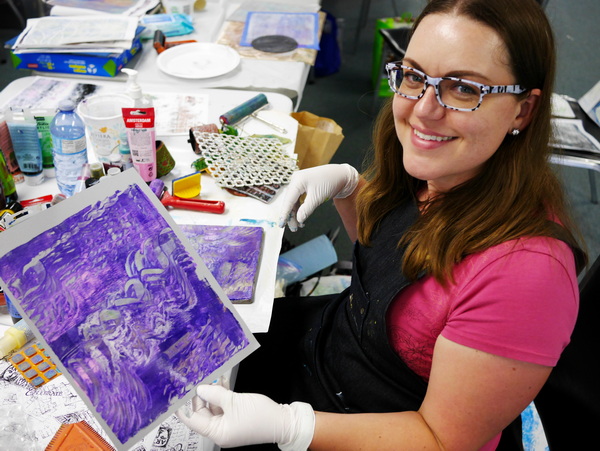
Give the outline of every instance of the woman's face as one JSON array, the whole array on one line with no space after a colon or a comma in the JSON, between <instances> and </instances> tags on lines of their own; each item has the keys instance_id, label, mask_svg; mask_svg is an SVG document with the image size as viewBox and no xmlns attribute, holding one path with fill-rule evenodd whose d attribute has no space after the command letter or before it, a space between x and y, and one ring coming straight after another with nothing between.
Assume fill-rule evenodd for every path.
<instances>
[{"instance_id":1,"label":"woman's face","mask_svg":"<svg viewBox=\"0 0 600 451\"><path fill-rule=\"evenodd\" d=\"M397 135L403 147L403 165L411 176L428 182L429 193L443 192L473 177L496 151L507 134L514 128L526 125L522 120L522 102L514 94L491 94L485 96L478 110L466 112L447 109L438 103L433 86L429 86L421 99L414 100L394 95L393 108ZM493 29L465 17L443 14L433 14L424 18L416 30L407 49L403 64L418 69L432 77L455 76L488 85L511 85L517 83L508 65L508 54L503 42Z\"/></svg>"}]
</instances>

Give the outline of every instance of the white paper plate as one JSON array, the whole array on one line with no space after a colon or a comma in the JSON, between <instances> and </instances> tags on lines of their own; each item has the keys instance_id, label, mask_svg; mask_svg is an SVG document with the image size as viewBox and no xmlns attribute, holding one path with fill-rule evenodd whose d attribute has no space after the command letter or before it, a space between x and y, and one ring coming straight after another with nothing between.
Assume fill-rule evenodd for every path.
<instances>
[{"instance_id":1,"label":"white paper plate","mask_svg":"<svg viewBox=\"0 0 600 451\"><path fill-rule=\"evenodd\" d=\"M190 79L198 79L216 77L228 73L237 67L240 61L240 56L235 50L228 46L210 43L190 43L175 46L164 51L158 55L157 62L159 69L168 74L173 76Z\"/></svg>"}]
</instances>

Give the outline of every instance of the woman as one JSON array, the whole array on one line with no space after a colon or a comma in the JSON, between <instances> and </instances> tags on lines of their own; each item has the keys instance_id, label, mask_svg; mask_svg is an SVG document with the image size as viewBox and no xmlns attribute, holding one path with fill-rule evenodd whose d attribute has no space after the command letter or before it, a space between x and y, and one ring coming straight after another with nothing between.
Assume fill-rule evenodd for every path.
<instances>
[{"instance_id":1,"label":"woman","mask_svg":"<svg viewBox=\"0 0 600 451\"><path fill-rule=\"evenodd\" d=\"M224 446L277 442L281 449L400 449L495 450L502 432L535 398L569 340L578 311L577 270L586 260L573 237L559 184L547 163L555 50L551 30L543 11L533 0L431 0L417 20L404 60L388 65L390 84L396 95L382 110L374 129L375 157L363 178L349 165L330 165L297 172L288 191L286 215L291 229L303 223L317 205L332 197L351 239L357 239L351 288L335 299L276 302L272 326L262 348L241 365L237 390L265 393L281 405L262 395L233 393L220 387L199 387L193 415L180 414L181 421ZM266 384L249 383L248 367ZM303 192L308 196L301 206L296 202ZM300 343L296 354L293 342Z\"/></svg>"}]
</instances>

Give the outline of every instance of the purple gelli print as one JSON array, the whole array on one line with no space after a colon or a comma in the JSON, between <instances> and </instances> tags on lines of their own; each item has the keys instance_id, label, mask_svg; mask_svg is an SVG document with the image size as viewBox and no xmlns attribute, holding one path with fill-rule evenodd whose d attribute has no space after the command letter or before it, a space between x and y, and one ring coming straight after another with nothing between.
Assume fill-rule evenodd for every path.
<instances>
[{"instance_id":1,"label":"purple gelli print","mask_svg":"<svg viewBox=\"0 0 600 451\"><path fill-rule=\"evenodd\" d=\"M248 303L253 301L254 287L258 269L262 245L263 229L259 227L236 226L196 225L180 225L180 228L188 238L195 249L232 303Z\"/></svg>"},{"instance_id":2,"label":"purple gelli print","mask_svg":"<svg viewBox=\"0 0 600 451\"><path fill-rule=\"evenodd\" d=\"M211 287L208 281L198 276L195 262L169 225L138 186L132 184L127 190L119 191L92 206L88 206L0 258L0 276L74 380L120 441L124 443L162 414L176 401L235 354L248 346L249 340L240 324Z\"/></svg>"}]
</instances>

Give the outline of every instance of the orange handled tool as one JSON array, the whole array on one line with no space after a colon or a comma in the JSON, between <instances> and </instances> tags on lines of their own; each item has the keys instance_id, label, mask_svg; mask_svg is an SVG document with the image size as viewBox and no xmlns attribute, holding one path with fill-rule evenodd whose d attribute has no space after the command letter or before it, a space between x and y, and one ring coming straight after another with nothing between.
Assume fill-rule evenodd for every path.
<instances>
[{"instance_id":1,"label":"orange handled tool","mask_svg":"<svg viewBox=\"0 0 600 451\"><path fill-rule=\"evenodd\" d=\"M225 203L222 201L207 200L199 199L184 199L171 195L165 187L164 182L160 179L155 179L150 183L149 187L160 200L165 207L173 207L205 212L220 214L224 213L225 207Z\"/></svg>"},{"instance_id":2,"label":"orange handled tool","mask_svg":"<svg viewBox=\"0 0 600 451\"><path fill-rule=\"evenodd\" d=\"M166 38L164 34L161 30L155 30L154 38L153 42L153 46L157 52L157 53L161 53L165 50L172 47L182 44L189 43L194 43L198 41L192 40L176 41L166 42Z\"/></svg>"}]
</instances>

